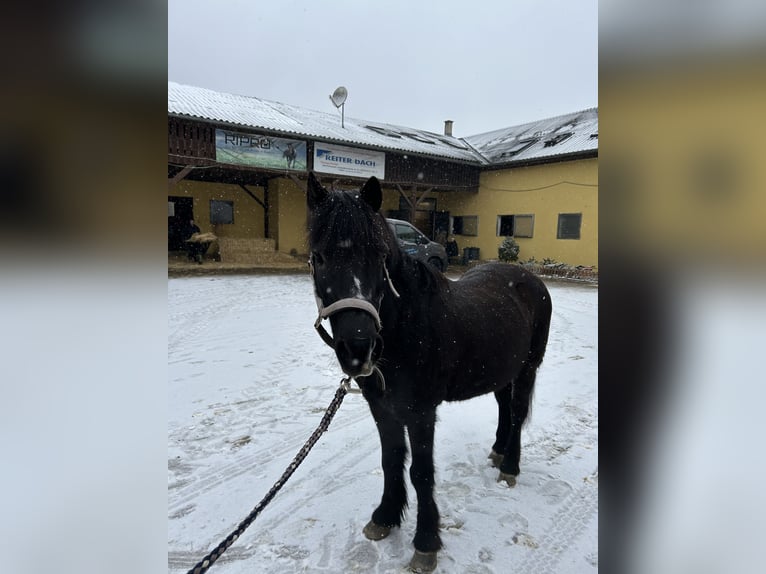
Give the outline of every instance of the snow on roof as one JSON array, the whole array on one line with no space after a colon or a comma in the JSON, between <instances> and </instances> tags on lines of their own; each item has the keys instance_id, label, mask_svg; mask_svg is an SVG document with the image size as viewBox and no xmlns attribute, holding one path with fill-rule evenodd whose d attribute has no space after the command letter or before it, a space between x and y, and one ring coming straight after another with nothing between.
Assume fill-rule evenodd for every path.
<instances>
[{"instance_id":1,"label":"snow on roof","mask_svg":"<svg viewBox=\"0 0 766 574\"><path fill-rule=\"evenodd\" d=\"M168 81L168 115L185 116L247 129L257 128L292 135L371 148L417 154L483 165L497 165L556 157L598 149L598 110L595 108L463 138L458 138L417 129L345 117L343 128L337 114L316 111L253 97L230 94Z\"/></svg>"},{"instance_id":2,"label":"snow on roof","mask_svg":"<svg viewBox=\"0 0 766 574\"><path fill-rule=\"evenodd\" d=\"M490 165L501 165L509 163L525 162L598 150L598 108L592 108L585 110L467 137L463 140L471 145Z\"/></svg>"},{"instance_id":3,"label":"snow on roof","mask_svg":"<svg viewBox=\"0 0 766 574\"><path fill-rule=\"evenodd\" d=\"M458 138L411 128L345 117L344 123L345 127L341 127L341 119L338 114L321 112L248 96L235 95L202 88L184 85L168 81L168 114L178 116L185 116L218 122L236 127L256 128L299 136L366 147L393 150L479 164L480 160L471 148Z\"/></svg>"}]
</instances>

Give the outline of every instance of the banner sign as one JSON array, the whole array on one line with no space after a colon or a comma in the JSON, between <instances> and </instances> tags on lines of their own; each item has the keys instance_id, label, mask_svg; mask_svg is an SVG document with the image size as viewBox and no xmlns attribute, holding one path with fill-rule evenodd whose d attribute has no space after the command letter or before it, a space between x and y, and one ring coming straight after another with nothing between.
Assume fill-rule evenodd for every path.
<instances>
[{"instance_id":1,"label":"banner sign","mask_svg":"<svg viewBox=\"0 0 766 574\"><path fill-rule=\"evenodd\" d=\"M307 147L305 141L284 139L256 134L247 134L226 130L216 129L216 161L221 163L245 165L249 166L283 170L306 171L307 167Z\"/></svg>"},{"instance_id":2,"label":"banner sign","mask_svg":"<svg viewBox=\"0 0 766 574\"><path fill-rule=\"evenodd\" d=\"M361 177L374 176L382 180L385 175L385 153L381 152L352 148L321 142L314 142L314 150L313 167L316 172Z\"/></svg>"}]
</instances>

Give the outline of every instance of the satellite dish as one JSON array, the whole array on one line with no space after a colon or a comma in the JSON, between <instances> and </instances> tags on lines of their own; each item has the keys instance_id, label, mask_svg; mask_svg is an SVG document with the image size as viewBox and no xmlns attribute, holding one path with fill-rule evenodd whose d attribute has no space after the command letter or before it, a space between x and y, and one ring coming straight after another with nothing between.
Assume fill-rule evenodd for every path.
<instances>
[{"instance_id":1,"label":"satellite dish","mask_svg":"<svg viewBox=\"0 0 766 574\"><path fill-rule=\"evenodd\" d=\"M337 109L344 104L348 96L348 92L346 88L340 85L333 93L330 97L330 99Z\"/></svg>"}]
</instances>

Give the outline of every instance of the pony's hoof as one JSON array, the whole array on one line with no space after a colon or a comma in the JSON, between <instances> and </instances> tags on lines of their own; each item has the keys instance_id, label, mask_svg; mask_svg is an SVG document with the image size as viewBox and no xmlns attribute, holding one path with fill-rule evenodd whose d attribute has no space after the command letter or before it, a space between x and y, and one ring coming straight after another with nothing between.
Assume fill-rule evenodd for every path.
<instances>
[{"instance_id":1,"label":"pony's hoof","mask_svg":"<svg viewBox=\"0 0 766 574\"><path fill-rule=\"evenodd\" d=\"M514 475L505 473L501 471L497 479L497 482L505 482L508 486L512 488L516 485L516 476Z\"/></svg>"},{"instance_id":2,"label":"pony's hoof","mask_svg":"<svg viewBox=\"0 0 766 574\"><path fill-rule=\"evenodd\" d=\"M413 572L418 573L429 573L434 571L437 565L437 552L421 552L416 549L409 565L409 569Z\"/></svg>"},{"instance_id":3,"label":"pony's hoof","mask_svg":"<svg viewBox=\"0 0 766 574\"><path fill-rule=\"evenodd\" d=\"M496 452L492 449L488 457L491 461L493 467L498 468L500 467L505 456Z\"/></svg>"},{"instance_id":4,"label":"pony's hoof","mask_svg":"<svg viewBox=\"0 0 766 574\"><path fill-rule=\"evenodd\" d=\"M362 531L367 539L375 541L381 540L385 538L389 535L391 531L391 527L381 526L376 524L372 521L369 521Z\"/></svg>"}]
</instances>

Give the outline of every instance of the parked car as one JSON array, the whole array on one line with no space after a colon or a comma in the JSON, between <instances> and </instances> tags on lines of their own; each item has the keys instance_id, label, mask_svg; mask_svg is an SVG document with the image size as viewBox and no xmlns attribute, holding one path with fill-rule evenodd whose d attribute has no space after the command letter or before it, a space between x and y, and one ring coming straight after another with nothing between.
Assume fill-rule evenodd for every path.
<instances>
[{"instance_id":1,"label":"parked car","mask_svg":"<svg viewBox=\"0 0 766 574\"><path fill-rule=\"evenodd\" d=\"M448 258L444 246L436 242L432 241L410 223L406 221L394 219L387 219L387 222L397 238L402 250L414 258L426 263L430 264L442 272L447 270Z\"/></svg>"}]
</instances>

